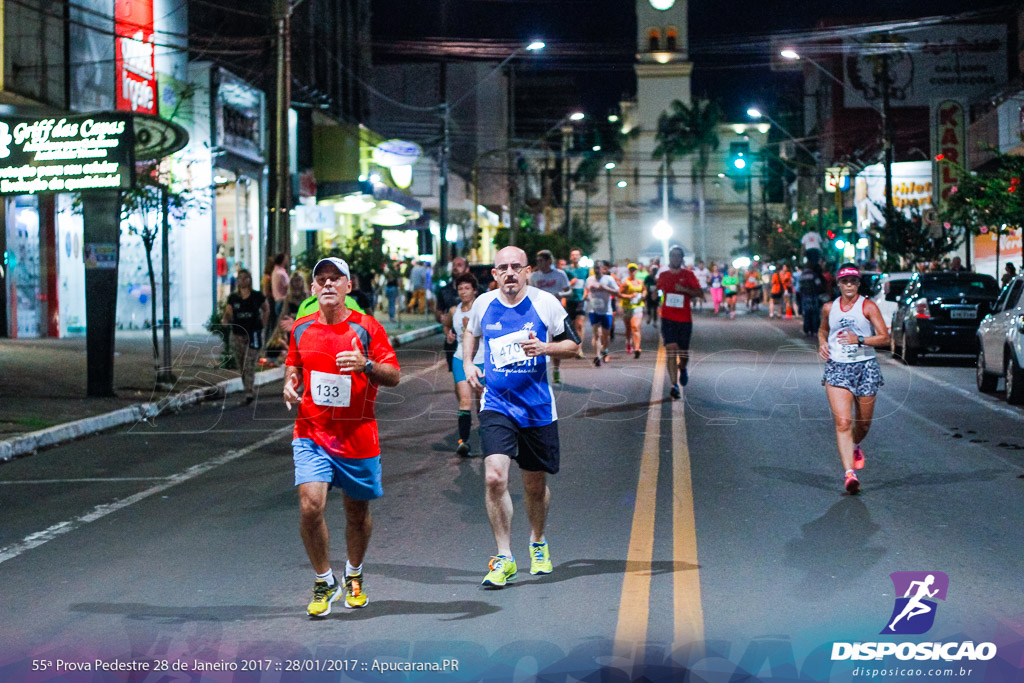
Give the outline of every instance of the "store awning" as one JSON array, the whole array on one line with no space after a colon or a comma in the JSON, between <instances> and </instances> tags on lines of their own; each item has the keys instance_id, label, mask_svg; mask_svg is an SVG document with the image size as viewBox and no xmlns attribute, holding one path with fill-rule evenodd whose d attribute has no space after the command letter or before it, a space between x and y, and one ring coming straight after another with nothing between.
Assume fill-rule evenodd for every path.
<instances>
[{"instance_id":1,"label":"store awning","mask_svg":"<svg viewBox=\"0 0 1024 683\"><path fill-rule=\"evenodd\" d=\"M336 205L336 210L345 213L364 216L370 223L384 227L400 227L422 216L422 204L417 200L385 184L366 181L351 180L319 183L317 187L317 203L328 203Z\"/></svg>"}]
</instances>

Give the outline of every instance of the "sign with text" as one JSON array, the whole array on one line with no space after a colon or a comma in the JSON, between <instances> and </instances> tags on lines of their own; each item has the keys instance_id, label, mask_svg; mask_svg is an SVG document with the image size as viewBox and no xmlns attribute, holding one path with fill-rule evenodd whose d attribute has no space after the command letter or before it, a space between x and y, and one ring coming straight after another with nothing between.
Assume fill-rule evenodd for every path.
<instances>
[{"instance_id":1,"label":"sign with text","mask_svg":"<svg viewBox=\"0 0 1024 683\"><path fill-rule=\"evenodd\" d=\"M940 204L946 200L960 180L961 169L966 163L966 118L964 108L960 102L953 100L940 102L933 110L933 119L937 165L936 169L937 175L938 200Z\"/></svg>"},{"instance_id":2,"label":"sign with text","mask_svg":"<svg viewBox=\"0 0 1024 683\"><path fill-rule=\"evenodd\" d=\"M882 92L878 69L887 61L889 70L891 107L929 106L932 100L953 97L969 101L990 95L1007 82L1007 27L1003 24L945 24L902 30L889 35L887 56L884 49L862 36L844 40L845 107L879 106Z\"/></svg>"},{"instance_id":3,"label":"sign with text","mask_svg":"<svg viewBox=\"0 0 1024 683\"><path fill-rule=\"evenodd\" d=\"M157 91L154 57L153 32L154 28L153 9L153 0L115 0L115 71L117 79L115 105L118 110L152 114L158 114Z\"/></svg>"},{"instance_id":4,"label":"sign with text","mask_svg":"<svg viewBox=\"0 0 1024 683\"><path fill-rule=\"evenodd\" d=\"M69 192L102 189L125 189L131 186L134 172L133 133L130 114L113 114L38 119L0 118L0 194L33 194L43 192Z\"/></svg>"}]
</instances>

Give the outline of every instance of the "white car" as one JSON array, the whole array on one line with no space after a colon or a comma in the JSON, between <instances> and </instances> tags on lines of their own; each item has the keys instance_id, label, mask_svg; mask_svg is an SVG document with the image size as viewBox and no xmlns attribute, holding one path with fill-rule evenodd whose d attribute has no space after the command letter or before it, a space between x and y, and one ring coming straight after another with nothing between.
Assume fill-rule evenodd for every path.
<instances>
[{"instance_id":1,"label":"white car","mask_svg":"<svg viewBox=\"0 0 1024 683\"><path fill-rule=\"evenodd\" d=\"M1024 274L1014 278L1004 287L990 314L981 321L978 331L979 346L976 369L978 390L984 392L995 392L999 377L1005 377L1006 398L1008 403L1016 405L1024 404Z\"/></svg>"},{"instance_id":2,"label":"white car","mask_svg":"<svg viewBox=\"0 0 1024 683\"><path fill-rule=\"evenodd\" d=\"M880 276L872 288L871 298L877 305L887 326L891 330L892 320L898 308L898 299L913 276L914 272L898 272L896 273L885 273Z\"/></svg>"}]
</instances>

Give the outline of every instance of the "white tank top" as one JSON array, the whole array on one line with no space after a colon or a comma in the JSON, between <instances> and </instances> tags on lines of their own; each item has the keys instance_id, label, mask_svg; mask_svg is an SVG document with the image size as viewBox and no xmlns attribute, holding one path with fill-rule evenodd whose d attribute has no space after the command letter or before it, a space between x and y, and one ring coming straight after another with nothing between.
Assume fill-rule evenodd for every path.
<instances>
[{"instance_id":1,"label":"white tank top","mask_svg":"<svg viewBox=\"0 0 1024 683\"><path fill-rule=\"evenodd\" d=\"M454 354L454 358L461 360L463 359L463 336L466 330L470 312L469 311L463 312L461 302L455 307L452 319L452 328L457 337L457 348ZM479 365L484 363L484 346L482 337L478 340L474 363Z\"/></svg>"},{"instance_id":2,"label":"white tank top","mask_svg":"<svg viewBox=\"0 0 1024 683\"><path fill-rule=\"evenodd\" d=\"M841 305L841 297L833 301L829 316L829 332L828 341L830 360L841 363L852 363L866 361L876 357L875 349L869 346L843 345L838 340L838 335L845 330L849 331L858 336L868 337L874 335L874 328L864 313L865 297L859 296L849 311L843 311Z\"/></svg>"}]
</instances>

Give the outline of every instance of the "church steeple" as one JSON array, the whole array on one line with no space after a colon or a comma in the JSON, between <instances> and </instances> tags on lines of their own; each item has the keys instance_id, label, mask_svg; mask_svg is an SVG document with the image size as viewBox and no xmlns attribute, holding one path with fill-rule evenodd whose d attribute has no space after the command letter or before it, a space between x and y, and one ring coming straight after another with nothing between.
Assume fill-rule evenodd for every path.
<instances>
[{"instance_id":1,"label":"church steeple","mask_svg":"<svg viewBox=\"0 0 1024 683\"><path fill-rule=\"evenodd\" d=\"M653 62L663 64L675 61L686 61L688 56L687 23L687 15L686 0L636 0L637 26L637 60L642 63Z\"/></svg>"}]
</instances>

